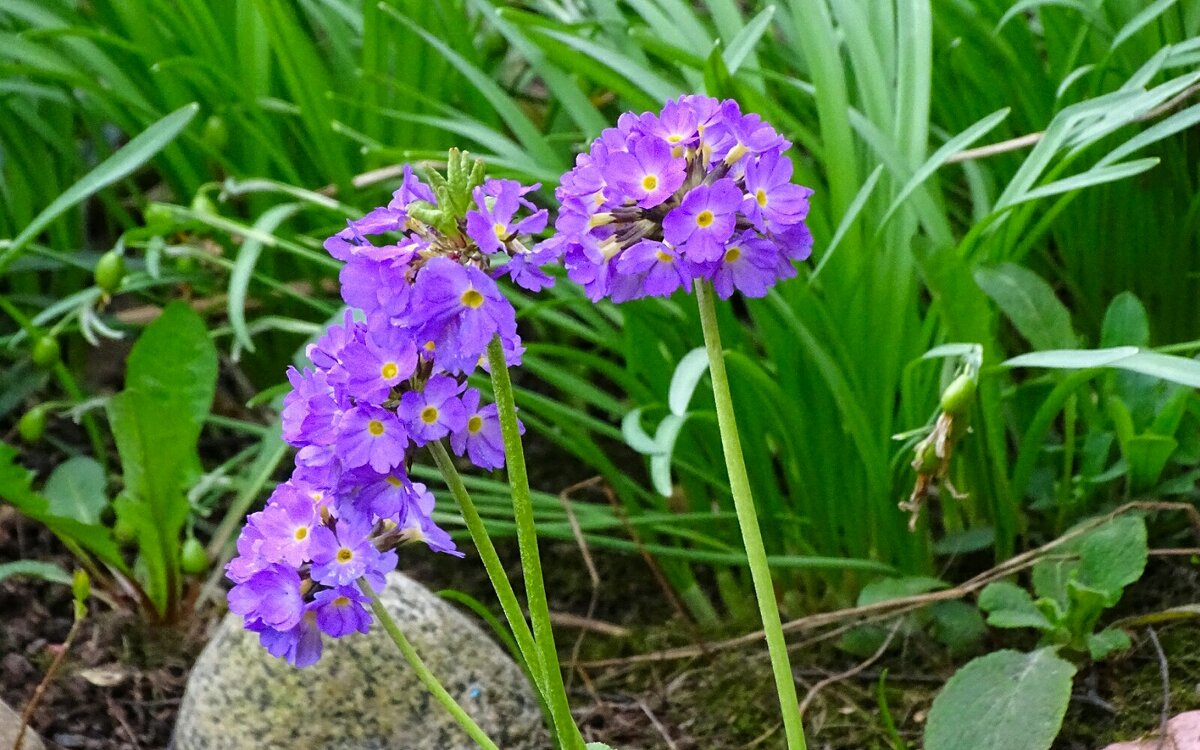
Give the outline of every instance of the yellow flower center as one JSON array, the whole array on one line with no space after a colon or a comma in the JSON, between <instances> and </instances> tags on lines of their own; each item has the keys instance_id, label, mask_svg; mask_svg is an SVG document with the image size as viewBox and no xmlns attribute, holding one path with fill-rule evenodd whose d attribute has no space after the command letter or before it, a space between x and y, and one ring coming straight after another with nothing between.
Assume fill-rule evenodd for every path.
<instances>
[{"instance_id":1,"label":"yellow flower center","mask_svg":"<svg viewBox=\"0 0 1200 750\"><path fill-rule=\"evenodd\" d=\"M767 195L764 189L760 188L755 191L755 198L760 207L765 207L767 203Z\"/></svg>"},{"instance_id":2,"label":"yellow flower center","mask_svg":"<svg viewBox=\"0 0 1200 750\"><path fill-rule=\"evenodd\" d=\"M668 142L672 144L678 143L683 140L683 136L678 134L671 134L667 139Z\"/></svg>"},{"instance_id":3,"label":"yellow flower center","mask_svg":"<svg viewBox=\"0 0 1200 750\"><path fill-rule=\"evenodd\" d=\"M474 309L480 307L484 301L483 295L478 291L472 288L462 293L460 300L464 306Z\"/></svg>"},{"instance_id":4,"label":"yellow flower center","mask_svg":"<svg viewBox=\"0 0 1200 750\"><path fill-rule=\"evenodd\" d=\"M499 223L495 223L493 226L493 230L497 238L502 238L506 235L507 231L507 227L503 224Z\"/></svg>"},{"instance_id":5,"label":"yellow flower center","mask_svg":"<svg viewBox=\"0 0 1200 750\"><path fill-rule=\"evenodd\" d=\"M344 607L350 605L350 599L345 596L338 596L331 602L332 606L339 607Z\"/></svg>"},{"instance_id":6,"label":"yellow flower center","mask_svg":"<svg viewBox=\"0 0 1200 750\"><path fill-rule=\"evenodd\" d=\"M737 247L731 247L726 252L724 256L724 261L727 263L731 263L737 261L741 255L741 250Z\"/></svg>"},{"instance_id":7,"label":"yellow flower center","mask_svg":"<svg viewBox=\"0 0 1200 750\"><path fill-rule=\"evenodd\" d=\"M420 419L427 424L433 424L438 420L439 414L437 407L431 406L426 406L420 413Z\"/></svg>"},{"instance_id":8,"label":"yellow flower center","mask_svg":"<svg viewBox=\"0 0 1200 750\"><path fill-rule=\"evenodd\" d=\"M394 487L400 487L402 483L400 479L394 476L388 476L385 481Z\"/></svg>"},{"instance_id":9,"label":"yellow flower center","mask_svg":"<svg viewBox=\"0 0 1200 750\"><path fill-rule=\"evenodd\" d=\"M714 214L709 210L704 210L697 215L696 220L697 227L706 228L712 224L714 220Z\"/></svg>"},{"instance_id":10,"label":"yellow flower center","mask_svg":"<svg viewBox=\"0 0 1200 750\"><path fill-rule=\"evenodd\" d=\"M393 362L385 362L381 368L380 373L384 379L391 379L396 377L398 373L398 366Z\"/></svg>"},{"instance_id":11,"label":"yellow flower center","mask_svg":"<svg viewBox=\"0 0 1200 750\"><path fill-rule=\"evenodd\" d=\"M665 263L669 263L673 262L674 258L669 254L660 249L656 251L656 256L659 261Z\"/></svg>"},{"instance_id":12,"label":"yellow flower center","mask_svg":"<svg viewBox=\"0 0 1200 750\"><path fill-rule=\"evenodd\" d=\"M642 179L642 188L647 191L652 191L656 189L658 184L658 179L656 175L648 174Z\"/></svg>"},{"instance_id":13,"label":"yellow flower center","mask_svg":"<svg viewBox=\"0 0 1200 750\"><path fill-rule=\"evenodd\" d=\"M370 435L378 437L384 433L384 425L382 421L378 420L370 420L367 425L367 429Z\"/></svg>"},{"instance_id":14,"label":"yellow flower center","mask_svg":"<svg viewBox=\"0 0 1200 750\"><path fill-rule=\"evenodd\" d=\"M482 428L483 424L483 420L481 416L476 414L470 417L467 424L468 431L473 434L479 432Z\"/></svg>"},{"instance_id":15,"label":"yellow flower center","mask_svg":"<svg viewBox=\"0 0 1200 750\"><path fill-rule=\"evenodd\" d=\"M341 547L336 554L336 559L338 563L344 564L349 562L353 559L354 555L353 551L346 547Z\"/></svg>"},{"instance_id":16,"label":"yellow flower center","mask_svg":"<svg viewBox=\"0 0 1200 750\"><path fill-rule=\"evenodd\" d=\"M303 526L297 528L294 532L294 539L297 541L303 541L308 535L309 531L307 527Z\"/></svg>"},{"instance_id":17,"label":"yellow flower center","mask_svg":"<svg viewBox=\"0 0 1200 750\"><path fill-rule=\"evenodd\" d=\"M431 352L435 350L435 342L431 340L424 343L424 349Z\"/></svg>"}]
</instances>

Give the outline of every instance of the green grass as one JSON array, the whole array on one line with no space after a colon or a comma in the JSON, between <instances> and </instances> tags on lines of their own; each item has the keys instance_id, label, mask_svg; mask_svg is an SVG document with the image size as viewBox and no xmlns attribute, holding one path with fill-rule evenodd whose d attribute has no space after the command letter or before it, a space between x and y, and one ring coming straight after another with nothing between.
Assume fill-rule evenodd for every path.
<instances>
[{"instance_id":1,"label":"green grass","mask_svg":"<svg viewBox=\"0 0 1200 750\"><path fill-rule=\"evenodd\" d=\"M1012 261L1037 274L1068 311L1071 336L1098 345L1110 300L1129 290L1145 305L1154 346L1199 339L1194 303L1200 282L1200 192L1196 185L1200 10L1193 1L1105 0L1083 12L1071 5L990 0L779 0L775 2L648 0L570 2L246 0L194 5L151 0L7 0L0 13L0 238L5 270L0 293L33 317L36 327L67 335L123 328L86 288L96 255L120 240L134 269L124 289L159 304L186 286L198 297L228 295L211 313L215 337L259 389L273 386L298 345L337 311L335 269L319 242L352 214L382 202L395 179L366 184L354 176L404 161L436 159L452 144L483 154L494 172L542 182L544 199L577 150L625 109L657 109L665 98L694 90L734 98L772 122L796 144L797 180L816 189L811 220L817 250L806 270L764 299L722 306L721 323L755 497L790 606L852 601L858 586L881 571L931 572L942 568L934 550L968 529L991 533L993 556L1006 557L1031 537L1134 491L1121 472L1107 375L1046 399L1067 375L1030 377L990 369L1007 356L1036 348L1011 305L981 289L976 272ZM698 619L713 619L722 604L737 609L748 591L710 400L699 388L671 452L672 498L660 496L650 482L650 463L626 445L621 421L633 410L651 435L665 414L673 370L702 340L690 298L593 306L567 282L538 298L515 298L530 345L517 394L526 425L604 481ZM950 368L920 356L952 340L982 343L986 378L951 476L968 499L943 502L914 534L895 504L912 490L911 445L891 438L930 422ZM108 182L87 179L126 142L194 101L197 115L163 146ZM39 387L16 327L9 329L0 411L13 412ZM606 503L575 504L591 545L625 551L636 546ZM546 535L569 538L561 503L546 495L535 502ZM480 507L498 531L506 531L502 484L481 485ZM1039 132L1040 142L958 161L960 151ZM1182 439L1162 480L1186 477L1200 459ZM227 491L263 486L247 454ZM82 179L92 187L43 223L36 220ZM1199 418L1194 394L1185 399L1182 434ZM167 205L166 217L143 229L152 203ZM708 601L710 571L725 602ZM1082 482L1116 468L1115 479Z\"/></svg>"}]
</instances>

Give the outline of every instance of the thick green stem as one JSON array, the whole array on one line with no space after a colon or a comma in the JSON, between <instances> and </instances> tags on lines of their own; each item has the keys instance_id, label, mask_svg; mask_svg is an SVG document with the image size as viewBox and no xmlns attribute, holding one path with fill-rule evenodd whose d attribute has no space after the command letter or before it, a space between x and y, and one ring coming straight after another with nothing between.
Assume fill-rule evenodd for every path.
<instances>
[{"instance_id":1,"label":"thick green stem","mask_svg":"<svg viewBox=\"0 0 1200 750\"><path fill-rule=\"evenodd\" d=\"M418 677L433 696L448 710L467 733L479 746L488 750L500 750L497 746L456 701L427 667L381 602L373 589L365 579L358 579L359 587L370 600L372 611Z\"/></svg>"},{"instance_id":2,"label":"thick green stem","mask_svg":"<svg viewBox=\"0 0 1200 750\"><path fill-rule=\"evenodd\" d=\"M535 641L541 656L545 691L555 725L556 734L564 750L583 750L584 742L571 714L554 641L540 558L531 496L512 387L501 340L497 335L489 344L488 355L494 394L502 430L507 470L511 489L517 536L529 610Z\"/></svg>"},{"instance_id":3,"label":"thick green stem","mask_svg":"<svg viewBox=\"0 0 1200 750\"><path fill-rule=\"evenodd\" d=\"M428 445L434 461L456 500L493 586L522 656L537 685L539 691L548 702L545 689L545 671L531 631L519 602L481 517L468 492L464 483L443 443L437 440Z\"/></svg>"},{"instance_id":4,"label":"thick green stem","mask_svg":"<svg viewBox=\"0 0 1200 750\"><path fill-rule=\"evenodd\" d=\"M795 686L766 554L758 522L740 441L723 355L713 291L709 281L699 281L695 287L709 364L723 451L736 513L748 559L753 583L767 642L789 750L803 750L806 746Z\"/></svg>"}]
</instances>

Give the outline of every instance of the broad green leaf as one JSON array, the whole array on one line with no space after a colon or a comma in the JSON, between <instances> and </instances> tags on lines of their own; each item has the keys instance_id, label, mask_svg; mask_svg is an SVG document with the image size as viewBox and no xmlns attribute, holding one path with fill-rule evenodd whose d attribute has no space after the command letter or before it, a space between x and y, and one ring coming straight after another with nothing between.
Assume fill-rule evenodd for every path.
<instances>
[{"instance_id":1,"label":"broad green leaf","mask_svg":"<svg viewBox=\"0 0 1200 750\"><path fill-rule=\"evenodd\" d=\"M88 524L98 524L101 512L108 502L106 494L106 478L102 466L91 457L79 456L67 460L52 472L41 493L48 499L50 512Z\"/></svg>"},{"instance_id":2,"label":"broad green leaf","mask_svg":"<svg viewBox=\"0 0 1200 750\"><path fill-rule=\"evenodd\" d=\"M1007 263L994 268L980 268L975 273L975 280L987 295L996 303L1025 339L1037 349L1057 349L1070 348L1078 342L1072 327L1070 314L1049 285L1034 272L1018 265Z\"/></svg>"},{"instance_id":3,"label":"broad green leaf","mask_svg":"<svg viewBox=\"0 0 1200 750\"><path fill-rule=\"evenodd\" d=\"M49 511L49 503L46 498L32 490L31 483L32 475L28 470L16 463L17 451L6 443L0 443L0 498L11 504L24 515L43 524L77 555L89 554L105 564L121 572L127 572L127 567L107 527L84 524L72 518L55 515Z\"/></svg>"},{"instance_id":4,"label":"broad green leaf","mask_svg":"<svg viewBox=\"0 0 1200 750\"><path fill-rule=\"evenodd\" d=\"M1088 652L1093 660L1102 660L1112 653L1130 648L1131 642L1128 634L1122 630L1114 628L1109 628L1095 634L1090 635L1087 640Z\"/></svg>"},{"instance_id":5,"label":"broad green leaf","mask_svg":"<svg viewBox=\"0 0 1200 750\"><path fill-rule=\"evenodd\" d=\"M108 411L124 474L125 492L113 505L118 514L136 527L142 562L147 570L147 590L161 615L173 606L179 585L178 564L179 538L189 511L184 487L198 471L197 444L202 424L211 407L217 376L217 355L202 319L184 302L174 302L165 309L162 315L142 332L127 361L126 389L109 400Z\"/></svg>"},{"instance_id":6,"label":"broad green leaf","mask_svg":"<svg viewBox=\"0 0 1200 750\"><path fill-rule=\"evenodd\" d=\"M44 561L32 560L20 560L12 562L0 564L0 582L12 576L29 576L56 583L64 584L70 586L72 582L72 576L58 565Z\"/></svg>"},{"instance_id":7,"label":"broad green leaf","mask_svg":"<svg viewBox=\"0 0 1200 750\"><path fill-rule=\"evenodd\" d=\"M60 195L27 226L0 255L0 270L4 269L30 241L62 214L88 197L122 179L147 162L172 141L190 122L199 110L199 104L192 103L182 107L153 124Z\"/></svg>"},{"instance_id":8,"label":"broad green leaf","mask_svg":"<svg viewBox=\"0 0 1200 750\"><path fill-rule=\"evenodd\" d=\"M1071 636L1071 646L1079 651L1087 650L1087 639L1095 630L1100 618L1109 603L1105 592L1081 583L1077 580L1070 580L1067 584L1068 606L1060 623Z\"/></svg>"},{"instance_id":9,"label":"broad green leaf","mask_svg":"<svg viewBox=\"0 0 1200 750\"><path fill-rule=\"evenodd\" d=\"M1144 519L1133 515L1123 515L1115 518L1095 529L1058 547L1051 558L1039 562L1033 569L1034 587L1037 595L1055 600L1064 611L1069 608L1069 584L1073 581L1103 593L1108 607L1118 602L1124 588L1140 578L1148 556L1147 535Z\"/></svg>"},{"instance_id":10,"label":"broad green leaf","mask_svg":"<svg viewBox=\"0 0 1200 750\"><path fill-rule=\"evenodd\" d=\"M857 606L865 606L894 599L915 596L937 590L948 588L948 584L940 579L926 576L907 576L883 578L872 582L863 587L857 600Z\"/></svg>"},{"instance_id":11,"label":"broad green leaf","mask_svg":"<svg viewBox=\"0 0 1200 750\"><path fill-rule=\"evenodd\" d=\"M987 628L978 608L963 601L952 600L933 603L929 608L934 636L954 653L961 653L977 645L987 635Z\"/></svg>"},{"instance_id":12,"label":"broad green leaf","mask_svg":"<svg viewBox=\"0 0 1200 750\"><path fill-rule=\"evenodd\" d=\"M999 581L990 584L981 591L978 601L979 607L988 613L987 622L994 627L1005 628L1033 628L1044 631L1051 630L1054 626L1035 605L1031 596L1025 589L1006 581Z\"/></svg>"},{"instance_id":13,"label":"broad green leaf","mask_svg":"<svg viewBox=\"0 0 1200 750\"><path fill-rule=\"evenodd\" d=\"M1049 750L1060 729L1070 696L1075 667L1058 656L1053 648L1043 648L1028 654L1005 649L970 661L952 677L935 699L929 714L924 736L926 750Z\"/></svg>"},{"instance_id":14,"label":"broad green leaf","mask_svg":"<svg viewBox=\"0 0 1200 750\"><path fill-rule=\"evenodd\" d=\"M668 404L673 415L682 416L687 412L688 405L700 380L708 369L707 353L705 347L697 347L684 356L676 367L672 377L668 393Z\"/></svg>"}]
</instances>

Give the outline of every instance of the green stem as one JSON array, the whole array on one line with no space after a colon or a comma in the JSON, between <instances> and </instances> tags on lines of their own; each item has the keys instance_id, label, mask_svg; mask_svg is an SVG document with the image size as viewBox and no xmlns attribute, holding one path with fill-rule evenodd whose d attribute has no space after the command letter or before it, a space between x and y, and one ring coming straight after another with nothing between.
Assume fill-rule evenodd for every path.
<instances>
[{"instance_id":1,"label":"green stem","mask_svg":"<svg viewBox=\"0 0 1200 750\"><path fill-rule=\"evenodd\" d=\"M499 600L522 657L534 678L540 693L546 698L544 669L535 641L513 588L480 515L470 496L464 483L442 441L435 441L428 445L434 461L458 503L462 514Z\"/></svg>"},{"instance_id":2,"label":"green stem","mask_svg":"<svg viewBox=\"0 0 1200 750\"><path fill-rule=\"evenodd\" d=\"M365 579L358 579L359 587L370 600L372 610L377 618L421 681L429 691L453 716L467 733L479 746L488 750L500 750L497 746L456 701L427 667L379 599L377 594Z\"/></svg>"},{"instance_id":3,"label":"green stem","mask_svg":"<svg viewBox=\"0 0 1200 750\"><path fill-rule=\"evenodd\" d=\"M721 440L735 508L749 563L753 583L767 642L789 750L803 750L806 746L795 686L766 554L759 526L741 446L723 355L713 291L709 282L700 280L695 288L709 364Z\"/></svg>"},{"instance_id":4,"label":"green stem","mask_svg":"<svg viewBox=\"0 0 1200 750\"><path fill-rule=\"evenodd\" d=\"M524 581L534 638L541 655L545 691L555 725L556 734L565 750L583 750L584 742L571 714L554 641L538 548L537 535L523 448L517 419L514 395L501 340L497 335L488 345L488 357L495 400L501 425Z\"/></svg>"}]
</instances>

